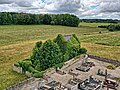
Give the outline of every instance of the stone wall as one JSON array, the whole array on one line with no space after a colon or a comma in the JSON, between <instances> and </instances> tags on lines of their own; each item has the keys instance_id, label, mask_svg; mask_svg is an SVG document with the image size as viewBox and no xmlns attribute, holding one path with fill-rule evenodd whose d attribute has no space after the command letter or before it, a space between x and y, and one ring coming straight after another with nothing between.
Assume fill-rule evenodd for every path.
<instances>
[{"instance_id":1,"label":"stone wall","mask_svg":"<svg viewBox=\"0 0 120 90\"><path fill-rule=\"evenodd\" d=\"M13 71L15 71L19 73L23 73L22 70L22 68L20 67L16 67L18 66L13 65L12 69L13 67Z\"/></svg>"},{"instance_id":2,"label":"stone wall","mask_svg":"<svg viewBox=\"0 0 120 90\"><path fill-rule=\"evenodd\" d=\"M21 89L23 86L28 84L36 80L34 79L36 78L31 77L33 78L30 78L19 83L13 85L3 90L21 90Z\"/></svg>"},{"instance_id":3,"label":"stone wall","mask_svg":"<svg viewBox=\"0 0 120 90\"><path fill-rule=\"evenodd\" d=\"M25 75L28 77L33 77L33 74L27 71L26 70Z\"/></svg>"},{"instance_id":4,"label":"stone wall","mask_svg":"<svg viewBox=\"0 0 120 90\"><path fill-rule=\"evenodd\" d=\"M97 60L105 62L110 63L117 66L120 66L120 60L115 60L102 57L93 55L88 54L88 57L93 59L97 59Z\"/></svg>"},{"instance_id":5,"label":"stone wall","mask_svg":"<svg viewBox=\"0 0 120 90\"><path fill-rule=\"evenodd\" d=\"M13 71L17 72L18 73L23 73L28 77L33 77L33 74L27 71L24 73L22 69L22 67L18 67L14 65L13 66Z\"/></svg>"}]
</instances>

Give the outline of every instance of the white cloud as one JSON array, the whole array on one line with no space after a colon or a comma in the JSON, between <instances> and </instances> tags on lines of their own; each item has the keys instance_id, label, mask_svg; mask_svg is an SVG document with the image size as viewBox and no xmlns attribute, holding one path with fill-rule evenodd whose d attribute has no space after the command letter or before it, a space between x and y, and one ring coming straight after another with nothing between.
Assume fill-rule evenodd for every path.
<instances>
[{"instance_id":1,"label":"white cloud","mask_svg":"<svg viewBox=\"0 0 120 90\"><path fill-rule=\"evenodd\" d=\"M36 13L45 13L43 14L48 13L71 13L76 15L80 17L81 18L116 18L120 19L120 4L119 6L120 0L0 0L0 12L8 11L9 12L19 12Z\"/></svg>"}]
</instances>

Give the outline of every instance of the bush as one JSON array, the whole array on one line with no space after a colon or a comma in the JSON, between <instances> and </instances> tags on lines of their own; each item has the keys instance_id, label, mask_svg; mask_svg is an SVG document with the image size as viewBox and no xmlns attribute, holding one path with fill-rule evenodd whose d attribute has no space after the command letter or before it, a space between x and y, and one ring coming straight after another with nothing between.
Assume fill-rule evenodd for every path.
<instances>
[{"instance_id":1,"label":"bush","mask_svg":"<svg viewBox=\"0 0 120 90\"><path fill-rule=\"evenodd\" d=\"M38 42L37 42L35 47L40 48L42 45L42 41Z\"/></svg>"},{"instance_id":2,"label":"bush","mask_svg":"<svg viewBox=\"0 0 120 90\"><path fill-rule=\"evenodd\" d=\"M97 27L99 28L107 28L109 26L102 25L100 26Z\"/></svg>"},{"instance_id":3,"label":"bush","mask_svg":"<svg viewBox=\"0 0 120 90\"><path fill-rule=\"evenodd\" d=\"M106 28L110 31L115 31L115 25L110 25Z\"/></svg>"},{"instance_id":4,"label":"bush","mask_svg":"<svg viewBox=\"0 0 120 90\"><path fill-rule=\"evenodd\" d=\"M117 69L116 68L116 66L111 64L112 65L108 65L107 68L113 70Z\"/></svg>"},{"instance_id":5,"label":"bush","mask_svg":"<svg viewBox=\"0 0 120 90\"><path fill-rule=\"evenodd\" d=\"M20 67L20 64L19 63L15 63L14 66L19 67Z\"/></svg>"},{"instance_id":6,"label":"bush","mask_svg":"<svg viewBox=\"0 0 120 90\"><path fill-rule=\"evenodd\" d=\"M80 48L79 51L80 54L86 54L87 52L88 51L84 48Z\"/></svg>"},{"instance_id":7,"label":"bush","mask_svg":"<svg viewBox=\"0 0 120 90\"><path fill-rule=\"evenodd\" d=\"M32 62L30 61L22 61L18 62L20 66L21 68L22 66L23 72L28 71L29 67L32 66Z\"/></svg>"},{"instance_id":8,"label":"bush","mask_svg":"<svg viewBox=\"0 0 120 90\"><path fill-rule=\"evenodd\" d=\"M34 74L34 73L38 73L40 71L35 70L31 65L29 68L28 66L28 71Z\"/></svg>"},{"instance_id":9,"label":"bush","mask_svg":"<svg viewBox=\"0 0 120 90\"><path fill-rule=\"evenodd\" d=\"M44 71L40 71L42 72L34 73L33 77L34 76L35 78L39 78L43 76L42 75L46 72Z\"/></svg>"}]
</instances>

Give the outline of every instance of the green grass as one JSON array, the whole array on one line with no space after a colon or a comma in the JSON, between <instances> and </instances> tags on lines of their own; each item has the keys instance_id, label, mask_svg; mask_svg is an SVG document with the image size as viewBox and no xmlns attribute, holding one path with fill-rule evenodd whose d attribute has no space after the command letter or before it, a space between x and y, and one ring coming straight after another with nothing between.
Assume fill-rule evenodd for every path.
<instances>
[{"instance_id":1,"label":"green grass","mask_svg":"<svg viewBox=\"0 0 120 90\"><path fill-rule=\"evenodd\" d=\"M58 33L65 34L69 34L76 33L78 35L88 34L97 33L100 31L106 32L106 30L105 29L95 28L96 29L91 28L87 28L81 27L83 28L73 27L58 26L42 25L21 25L23 26L19 25L12 25L10 26L0 26L0 46L12 44L17 43L20 41L36 40L44 40L46 39L55 37Z\"/></svg>"},{"instance_id":2,"label":"green grass","mask_svg":"<svg viewBox=\"0 0 120 90\"><path fill-rule=\"evenodd\" d=\"M112 32L99 34L88 35L81 37L81 41L84 42L88 42L98 44L112 46L120 46L120 31L116 32Z\"/></svg>"},{"instance_id":3,"label":"green grass","mask_svg":"<svg viewBox=\"0 0 120 90\"><path fill-rule=\"evenodd\" d=\"M99 55L110 58L116 59L120 59L119 54L120 56L120 46L116 46L119 45L120 45L119 41L120 32L110 32L106 29L99 28L93 27L88 27L87 25L83 27L72 27L60 26L42 25L12 25L8 26L6 25L4 26L0 26L0 73L0 90L4 89L4 88L22 80L26 79L27 77L25 76L12 71L12 65L18 61L22 60L29 57L31 54L33 46L34 48L35 42L42 40L43 41L45 41L47 39L52 39L58 35L56 34L77 34L77 36L81 39L82 43L82 47L86 47L88 49L88 53L91 54ZM107 45L95 44L97 43L103 43ZM103 33L99 34L100 30ZM111 45L111 46L108 46L109 45Z\"/></svg>"},{"instance_id":4,"label":"green grass","mask_svg":"<svg viewBox=\"0 0 120 90\"><path fill-rule=\"evenodd\" d=\"M97 27L103 25L110 25L112 23L80 23L79 26L84 27Z\"/></svg>"}]
</instances>

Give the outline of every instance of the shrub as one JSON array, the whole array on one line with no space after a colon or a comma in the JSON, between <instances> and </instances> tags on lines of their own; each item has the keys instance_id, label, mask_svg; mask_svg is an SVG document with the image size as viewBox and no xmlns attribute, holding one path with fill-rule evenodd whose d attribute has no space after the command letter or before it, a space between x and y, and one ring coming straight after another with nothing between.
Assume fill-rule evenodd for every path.
<instances>
[{"instance_id":1,"label":"shrub","mask_svg":"<svg viewBox=\"0 0 120 90\"><path fill-rule=\"evenodd\" d=\"M44 71L40 71L42 72L34 73L33 77L34 76L35 78L39 78L43 76L42 75L46 72Z\"/></svg>"},{"instance_id":2,"label":"shrub","mask_svg":"<svg viewBox=\"0 0 120 90\"><path fill-rule=\"evenodd\" d=\"M115 29L115 25L110 25L106 28L110 31L115 31L116 27Z\"/></svg>"},{"instance_id":3,"label":"shrub","mask_svg":"<svg viewBox=\"0 0 120 90\"><path fill-rule=\"evenodd\" d=\"M42 45L42 41L38 42L37 42L35 47L40 48Z\"/></svg>"},{"instance_id":4,"label":"shrub","mask_svg":"<svg viewBox=\"0 0 120 90\"><path fill-rule=\"evenodd\" d=\"M20 67L20 64L19 63L15 63L14 66L19 67Z\"/></svg>"},{"instance_id":5,"label":"shrub","mask_svg":"<svg viewBox=\"0 0 120 90\"><path fill-rule=\"evenodd\" d=\"M80 48L79 51L80 54L86 54L87 52L88 51L84 48Z\"/></svg>"},{"instance_id":6,"label":"shrub","mask_svg":"<svg viewBox=\"0 0 120 90\"><path fill-rule=\"evenodd\" d=\"M99 26L97 27L99 28L107 28L109 26L103 25Z\"/></svg>"},{"instance_id":7,"label":"shrub","mask_svg":"<svg viewBox=\"0 0 120 90\"><path fill-rule=\"evenodd\" d=\"M31 65L29 68L28 66L28 71L34 74L34 73L38 73L40 71L35 70Z\"/></svg>"},{"instance_id":8,"label":"shrub","mask_svg":"<svg viewBox=\"0 0 120 90\"><path fill-rule=\"evenodd\" d=\"M116 68L116 66L112 64L110 65L108 65L107 68L113 70L117 69Z\"/></svg>"},{"instance_id":9,"label":"shrub","mask_svg":"<svg viewBox=\"0 0 120 90\"><path fill-rule=\"evenodd\" d=\"M21 68L22 66L23 72L28 71L28 69L31 65L32 67L32 62L30 61L22 61L18 62L20 66Z\"/></svg>"},{"instance_id":10,"label":"shrub","mask_svg":"<svg viewBox=\"0 0 120 90\"><path fill-rule=\"evenodd\" d=\"M58 68L61 69L63 67L64 63L62 63L54 65L54 67L56 70L56 72Z\"/></svg>"}]
</instances>

